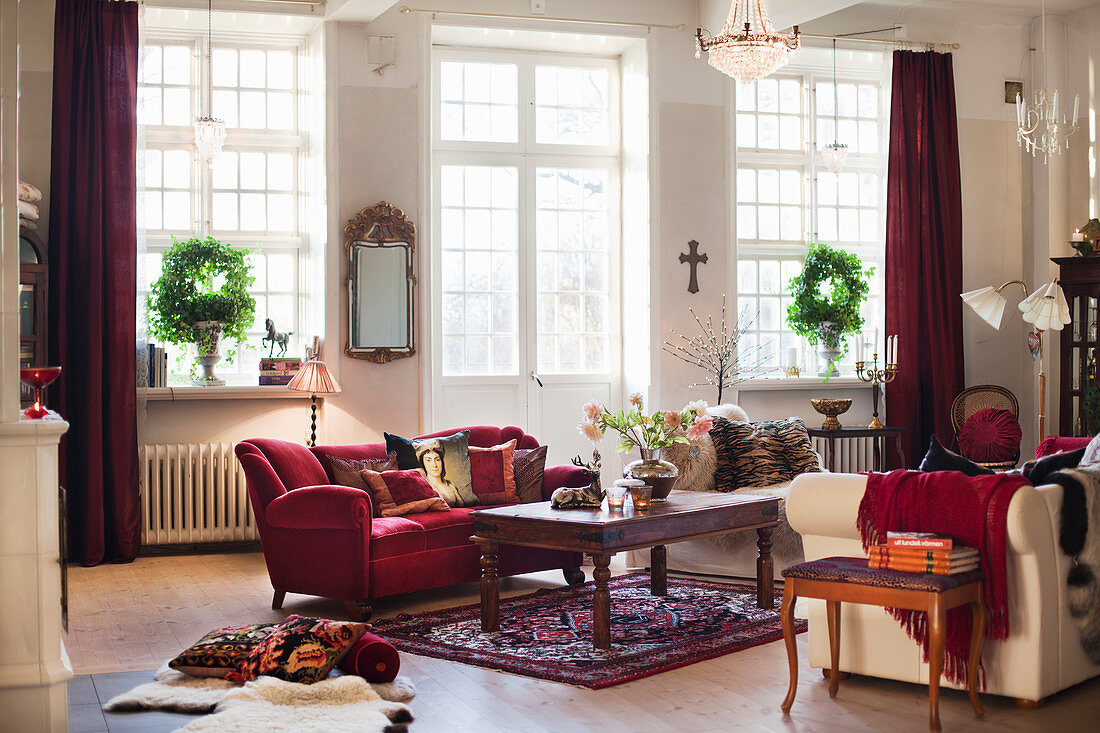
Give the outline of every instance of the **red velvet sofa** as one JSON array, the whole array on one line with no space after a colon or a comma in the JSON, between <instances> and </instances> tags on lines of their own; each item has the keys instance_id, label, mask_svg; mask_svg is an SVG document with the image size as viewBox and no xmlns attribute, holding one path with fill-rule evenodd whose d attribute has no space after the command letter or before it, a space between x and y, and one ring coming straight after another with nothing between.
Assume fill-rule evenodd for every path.
<instances>
[{"instance_id":1,"label":"red velvet sofa","mask_svg":"<svg viewBox=\"0 0 1100 733\"><path fill-rule=\"evenodd\" d=\"M299 444L269 439L253 439L236 444L235 452L245 471L248 489L274 594L272 608L280 608L287 592L342 599L350 617L363 621L371 615L370 600L389 595L479 580L481 572L479 548L468 540L472 533L471 508L387 518L374 518L369 494L359 489L333 484L328 460L318 460L318 455L356 459L385 457L385 443L307 448ZM505 576L562 568L567 582L574 585L584 581L580 553L502 545L498 575ZM518 448L538 448L538 441L518 427L470 427L469 445L488 448L516 438ZM547 501L555 488L587 486L585 474L575 466L546 467L541 492ZM468 428L460 428L419 437L442 437Z\"/></svg>"}]
</instances>

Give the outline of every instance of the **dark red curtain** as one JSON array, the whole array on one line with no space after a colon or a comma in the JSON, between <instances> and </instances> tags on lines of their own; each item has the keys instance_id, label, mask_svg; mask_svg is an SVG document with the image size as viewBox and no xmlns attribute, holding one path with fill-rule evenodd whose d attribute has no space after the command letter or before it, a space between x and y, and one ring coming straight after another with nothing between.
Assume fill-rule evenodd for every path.
<instances>
[{"instance_id":1,"label":"dark red curtain","mask_svg":"<svg viewBox=\"0 0 1100 733\"><path fill-rule=\"evenodd\" d=\"M886 269L886 333L899 335L898 376L887 386L887 418L890 425L905 428L902 444L910 466L918 465L933 432L948 446L953 436L949 413L950 403L964 385L962 327L962 235L961 186L952 56L948 53L894 51L893 62L892 100L887 198Z\"/></svg>"},{"instance_id":2,"label":"dark red curtain","mask_svg":"<svg viewBox=\"0 0 1100 733\"><path fill-rule=\"evenodd\" d=\"M49 275L51 358L64 369L52 392L57 409L71 424L61 443L61 482L68 489L70 558L89 565L110 561L131 561L137 553L140 540L136 413L136 88L139 43L137 3L106 0L58 0L55 20Z\"/></svg>"}]
</instances>

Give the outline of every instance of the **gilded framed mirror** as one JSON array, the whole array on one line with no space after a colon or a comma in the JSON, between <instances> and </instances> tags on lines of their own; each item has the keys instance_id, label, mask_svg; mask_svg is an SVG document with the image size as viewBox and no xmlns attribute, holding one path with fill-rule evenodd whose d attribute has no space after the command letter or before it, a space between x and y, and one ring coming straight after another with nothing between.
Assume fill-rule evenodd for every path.
<instances>
[{"instance_id":1,"label":"gilded framed mirror","mask_svg":"<svg viewBox=\"0 0 1100 733\"><path fill-rule=\"evenodd\" d=\"M348 327L345 350L347 356L382 364L415 354L414 319L414 295L416 280L414 272L415 226L401 210L384 201L362 210L347 222L344 229L344 242L347 258L346 284L348 308Z\"/></svg>"}]
</instances>

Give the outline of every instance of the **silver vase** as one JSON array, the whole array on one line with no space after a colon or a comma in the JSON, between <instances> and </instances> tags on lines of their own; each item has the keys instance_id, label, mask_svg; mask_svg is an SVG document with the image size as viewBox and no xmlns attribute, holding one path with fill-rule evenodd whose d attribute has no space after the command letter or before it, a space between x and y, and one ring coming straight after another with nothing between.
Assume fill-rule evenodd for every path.
<instances>
[{"instance_id":1,"label":"silver vase","mask_svg":"<svg viewBox=\"0 0 1100 733\"><path fill-rule=\"evenodd\" d=\"M665 502L679 475L677 466L667 461L660 460L660 449L640 448L641 459L629 463L624 469L623 474L624 478L632 478L641 480L652 487L652 502Z\"/></svg>"},{"instance_id":2,"label":"silver vase","mask_svg":"<svg viewBox=\"0 0 1100 733\"><path fill-rule=\"evenodd\" d=\"M195 343L197 359L202 368L202 376L192 381L195 386L225 386L225 381L216 377L213 370L215 365L221 360L220 347L220 340L223 323L214 321L204 321L193 324L197 334Z\"/></svg>"}]
</instances>

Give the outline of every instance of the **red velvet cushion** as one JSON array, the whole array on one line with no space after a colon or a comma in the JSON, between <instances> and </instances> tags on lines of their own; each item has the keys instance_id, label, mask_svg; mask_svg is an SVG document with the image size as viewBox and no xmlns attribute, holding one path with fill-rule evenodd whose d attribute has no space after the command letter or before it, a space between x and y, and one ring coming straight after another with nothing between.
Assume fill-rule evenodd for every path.
<instances>
[{"instance_id":1,"label":"red velvet cushion","mask_svg":"<svg viewBox=\"0 0 1100 733\"><path fill-rule=\"evenodd\" d=\"M972 460L985 463L1012 461L1018 453L1022 437L1022 431L1018 422L1011 412L1002 409L986 408L976 412L967 419L958 433L958 442L961 453Z\"/></svg>"},{"instance_id":2,"label":"red velvet cushion","mask_svg":"<svg viewBox=\"0 0 1100 733\"><path fill-rule=\"evenodd\" d=\"M516 440L511 440L506 443L489 448L470 447L469 452L473 490L482 505L489 504L512 504L519 503L513 465Z\"/></svg>"},{"instance_id":3,"label":"red velvet cushion","mask_svg":"<svg viewBox=\"0 0 1100 733\"><path fill-rule=\"evenodd\" d=\"M1087 447L1092 439L1090 436L1082 437L1048 436L1036 446L1035 455L1036 459L1056 453L1072 451Z\"/></svg>"},{"instance_id":4,"label":"red velvet cushion","mask_svg":"<svg viewBox=\"0 0 1100 733\"><path fill-rule=\"evenodd\" d=\"M430 511L448 511L450 507L432 488L424 475L417 470L377 472L365 469L360 472L367 484L373 505L378 506L378 513L383 517L392 517Z\"/></svg>"},{"instance_id":5,"label":"red velvet cushion","mask_svg":"<svg viewBox=\"0 0 1100 733\"><path fill-rule=\"evenodd\" d=\"M399 505L413 501L433 498L438 496L426 479L418 470L398 470L382 472L382 477L386 484L395 503Z\"/></svg>"},{"instance_id":6,"label":"red velvet cushion","mask_svg":"<svg viewBox=\"0 0 1100 733\"><path fill-rule=\"evenodd\" d=\"M337 665L345 673L357 675L372 683L388 683L394 680L399 671L400 661L396 648L387 641L367 631Z\"/></svg>"}]
</instances>

